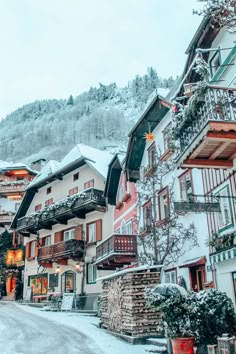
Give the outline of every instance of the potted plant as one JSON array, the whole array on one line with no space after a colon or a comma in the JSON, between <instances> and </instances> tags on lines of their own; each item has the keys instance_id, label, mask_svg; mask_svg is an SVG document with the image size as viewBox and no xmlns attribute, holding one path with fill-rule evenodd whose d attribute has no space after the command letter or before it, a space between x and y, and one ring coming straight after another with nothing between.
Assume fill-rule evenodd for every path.
<instances>
[{"instance_id":1,"label":"potted plant","mask_svg":"<svg viewBox=\"0 0 236 354\"><path fill-rule=\"evenodd\" d=\"M166 336L167 338L171 338L172 342L173 352L175 354L194 354L193 348L195 339L194 338L194 331L192 318L193 314L191 300L190 302L189 297L180 293L169 294L167 293L163 295L159 293L155 292L155 289L148 289L146 292L146 298L148 306L154 307L158 309L161 313Z\"/></svg>"},{"instance_id":2,"label":"potted plant","mask_svg":"<svg viewBox=\"0 0 236 354\"><path fill-rule=\"evenodd\" d=\"M226 333L232 336L236 334L236 317L233 304L230 298L225 293L215 289L209 289L195 293L189 294L189 300L192 304L192 316L191 314L192 327L194 331L195 340L198 348L197 354L208 354L207 345L217 344L217 337L219 337Z\"/></svg>"}]
</instances>

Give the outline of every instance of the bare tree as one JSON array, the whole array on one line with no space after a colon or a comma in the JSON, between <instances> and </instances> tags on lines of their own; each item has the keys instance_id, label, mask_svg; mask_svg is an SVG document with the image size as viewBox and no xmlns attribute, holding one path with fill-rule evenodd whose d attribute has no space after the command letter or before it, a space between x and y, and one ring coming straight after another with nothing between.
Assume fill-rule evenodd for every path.
<instances>
[{"instance_id":1,"label":"bare tree","mask_svg":"<svg viewBox=\"0 0 236 354\"><path fill-rule=\"evenodd\" d=\"M156 153L155 164L152 168L152 173L148 173L144 167L141 172L141 177L137 185L137 191L138 195L137 202L137 228L139 251L139 260L141 264L163 264L167 265L173 262L177 262L179 258L184 254L186 249L192 248L198 245L196 230L194 224L192 223L185 227L174 210L174 187L176 179L172 177L171 182L166 185L163 184L163 178L174 169L174 161L161 161L159 157L161 155ZM165 201L167 210L167 216L163 219L158 221L158 202L157 200L158 192L167 187L168 189L167 197ZM146 203L146 208L141 207Z\"/></svg>"}]
</instances>

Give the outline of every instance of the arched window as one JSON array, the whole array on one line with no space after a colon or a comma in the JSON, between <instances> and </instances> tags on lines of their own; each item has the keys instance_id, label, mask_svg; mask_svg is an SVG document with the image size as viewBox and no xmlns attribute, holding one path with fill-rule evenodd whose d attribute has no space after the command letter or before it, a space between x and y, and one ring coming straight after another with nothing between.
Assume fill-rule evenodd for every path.
<instances>
[{"instance_id":1,"label":"arched window","mask_svg":"<svg viewBox=\"0 0 236 354\"><path fill-rule=\"evenodd\" d=\"M61 292L64 293L75 293L76 291L76 273L72 271L67 271L61 275Z\"/></svg>"}]
</instances>

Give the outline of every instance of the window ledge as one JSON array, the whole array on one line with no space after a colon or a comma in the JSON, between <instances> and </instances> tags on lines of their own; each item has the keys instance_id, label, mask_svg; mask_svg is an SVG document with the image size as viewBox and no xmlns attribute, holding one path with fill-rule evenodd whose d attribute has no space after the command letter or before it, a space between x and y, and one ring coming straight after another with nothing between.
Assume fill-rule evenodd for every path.
<instances>
[{"instance_id":1,"label":"window ledge","mask_svg":"<svg viewBox=\"0 0 236 354\"><path fill-rule=\"evenodd\" d=\"M160 157L160 161L164 161L168 160L170 156L174 153L174 150L173 149L169 149L165 151Z\"/></svg>"},{"instance_id":2,"label":"window ledge","mask_svg":"<svg viewBox=\"0 0 236 354\"><path fill-rule=\"evenodd\" d=\"M168 216L167 218L160 220L157 222L156 221L156 226L161 226L167 224L170 220L170 219Z\"/></svg>"},{"instance_id":3,"label":"window ledge","mask_svg":"<svg viewBox=\"0 0 236 354\"><path fill-rule=\"evenodd\" d=\"M93 241L95 242L88 242L87 244L88 248L89 246L93 246L97 244L97 241Z\"/></svg>"}]
</instances>

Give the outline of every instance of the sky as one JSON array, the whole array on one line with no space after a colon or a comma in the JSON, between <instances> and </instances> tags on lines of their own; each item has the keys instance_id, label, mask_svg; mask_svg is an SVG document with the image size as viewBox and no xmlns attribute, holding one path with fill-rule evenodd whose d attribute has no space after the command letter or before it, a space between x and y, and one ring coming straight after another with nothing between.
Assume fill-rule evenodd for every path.
<instances>
[{"instance_id":1,"label":"sky","mask_svg":"<svg viewBox=\"0 0 236 354\"><path fill-rule=\"evenodd\" d=\"M70 94L76 96L85 91L91 86L98 86L99 82L106 84L116 82L118 86L123 86L138 74L143 75L150 66L156 69L159 76L166 77L179 75L183 69L186 59L185 51L195 32L201 20L200 16L192 15L192 8L199 8L198 0L0 0L0 119L23 105L39 99L58 98L68 98Z\"/></svg>"}]
</instances>

